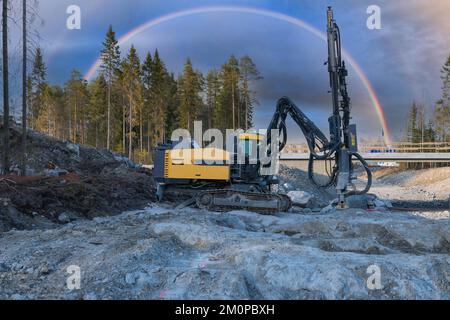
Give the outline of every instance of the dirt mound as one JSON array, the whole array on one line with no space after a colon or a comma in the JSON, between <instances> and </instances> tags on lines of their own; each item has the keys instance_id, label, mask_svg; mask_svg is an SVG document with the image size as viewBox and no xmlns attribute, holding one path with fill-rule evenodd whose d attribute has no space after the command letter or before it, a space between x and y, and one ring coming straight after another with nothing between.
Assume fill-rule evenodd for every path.
<instances>
[{"instance_id":1,"label":"dirt mound","mask_svg":"<svg viewBox=\"0 0 450 320\"><path fill-rule=\"evenodd\" d=\"M20 177L15 174L18 170L20 144L22 138L20 132L17 128L11 128L11 168L13 174L6 176L0 176L0 232L10 230L11 228L28 229L35 227L48 227L55 223L65 223L77 219L116 214L126 210L142 208L150 201L154 201L154 183L150 171L140 167L128 159L108 151L75 144L68 141L61 141L36 132L30 131L28 137L27 169L29 176L25 177Z\"/></svg>"},{"instance_id":2,"label":"dirt mound","mask_svg":"<svg viewBox=\"0 0 450 320\"><path fill-rule=\"evenodd\" d=\"M387 183L396 184L408 187L420 185L425 186L429 186L438 184L441 185L448 185L450 177L450 167L443 167L439 168L435 168L419 170L401 170L397 169L391 170L388 169L382 172L379 172L377 176L380 180Z\"/></svg>"},{"instance_id":3,"label":"dirt mound","mask_svg":"<svg viewBox=\"0 0 450 320\"><path fill-rule=\"evenodd\" d=\"M27 168L29 176L49 175L49 170L59 169L80 174L98 174L106 167L116 167L122 164L128 167L137 169L139 167L127 158L115 153L102 149L98 149L88 146L75 144L69 141L65 141L59 140L41 133L29 130L27 134ZM11 164L10 171L14 172L18 172L22 139L22 135L19 127L13 126L10 130L11 151L10 155L11 159Z\"/></svg>"},{"instance_id":4,"label":"dirt mound","mask_svg":"<svg viewBox=\"0 0 450 320\"><path fill-rule=\"evenodd\" d=\"M378 171L375 176L376 178L375 189L381 188L383 193L387 193L386 196L392 198L394 197L400 199L412 199L426 201L432 201L437 200L448 201L450 194L450 167L443 167L441 168L435 168L420 170L402 170L397 168L391 169L386 169ZM395 192L395 188L401 188L401 193Z\"/></svg>"}]
</instances>

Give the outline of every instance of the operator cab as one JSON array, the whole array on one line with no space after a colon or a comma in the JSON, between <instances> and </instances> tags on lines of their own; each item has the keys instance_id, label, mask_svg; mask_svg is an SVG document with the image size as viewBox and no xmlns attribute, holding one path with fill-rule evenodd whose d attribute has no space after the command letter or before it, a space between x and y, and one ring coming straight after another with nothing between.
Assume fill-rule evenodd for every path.
<instances>
[{"instance_id":1,"label":"operator cab","mask_svg":"<svg viewBox=\"0 0 450 320\"><path fill-rule=\"evenodd\" d=\"M261 144L265 137L264 135L256 133L257 134L251 133L243 133L238 136L237 147L238 156L245 158L245 162L250 164L255 163L259 161L259 156Z\"/></svg>"},{"instance_id":2,"label":"operator cab","mask_svg":"<svg viewBox=\"0 0 450 320\"><path fill-rule=\"evenodd\" d=\"M235 137L234 155L233 162L231 165L231 177L238 181L253 182L260 179L260 164L259 155L261 151L260 148L265 137L264 135L253 133L242 133Z\"/></svg>"}]
</instances>

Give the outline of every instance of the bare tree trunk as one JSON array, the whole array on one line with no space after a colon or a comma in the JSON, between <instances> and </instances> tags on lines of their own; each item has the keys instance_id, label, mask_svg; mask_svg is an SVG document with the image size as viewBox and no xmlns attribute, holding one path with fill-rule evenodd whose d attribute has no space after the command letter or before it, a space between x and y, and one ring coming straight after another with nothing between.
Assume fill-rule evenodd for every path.
<instances>
[{"instance_id":1,"label":"bare tree trunk","mask_svg":"<svg viewBox=\"0 0 450 320\"><path fill-rule=\"evenodd\" d=\"M248 105L247 98L245 98L245 130L248 130Z\"/></svg>"},{"instance_id":2,"label":"bare tree trunk","mask_svg":"<svg viewBox=\"0 0 450 320\"><path fill-rule=\"evenodd\" d=\"M132 159L132 98L130 94L129 99L129 147L128 145L129 149L128 156L131 161Z\"/></svg>"},{"instance_id":3,"label":"bare tree trunk","mask_svg":"<svg viewBox=\"0 0 450 320\"><path fill-rule=\"evenodd\" d=\"M126 152L126 112L125 114L126 107L124 103L122 110L122 142L123 146L122 148L122 152L125 156Z\"/></svg>"},{"instance_id":4,"label":"bare tree trunk","mask_svg":"<svg viewBox=\"0 0 450 320\"><path fill-rule=\"evenodd\" d=\"M140 120L139 118L140 125L139 123L140 127L140 151L142 154L143 148L143 124L142 109L140 112Z\"/></svg>"},{"instance_id":5,"label":"bare tree trunk","mask_svg":"<svg viewBox=\"0 0 450 320\"><path fill-rule=\"evenodd\" d=\"M188 110L187 115L187 126L188 126L187 130L190 132L191 132L190 129L190 113Z\"/></svg>"},{"instance_id":6,"label":"bare tree trunk","mask_svg":"<svg viewBox=\"0 0 450 320\"><path fill-rule=\"evenodd\" d=\"M83 105L83 122L82 127L83 125L82 132L83 130L82 139L82 144L85 144L86 142L86 120L85 109L85 105Z\"/></svg>"},{"instance_id":7,"label":"bare tree trunk","mask_svg":"<svg viewBox=\"0 0 450 320\"><path fill-rule=\"evenodd\" d=\"M150 117L148 117L147 122L147 141L148 155L151 162L152 155L151 148L151 139L150 134L151 130Z\"/></svg>"},{"instance_id":8,"label":"bare tree trunk","mask_svg":"<svg viewBox=\"0 0 450 320\"><path fill-rule=\"evenodd\" d=\"M165 141L166 132L165 131L165 121L161 121L160 124L160 137L158 143L164 143ZM160 107L161 105L159 119L165 119L164 112L163 101L160 101Z\"/></svg>"},{"instance_id":9,"label":"bare tree trunk","mask_svg":"<svg viewBox=\"0 0 450 320\"><path fill-rule=\"evenodd\" d=\"M95 130L95 145L97 149L98 147L98 124L96 121Z\"/></svg>"},{"instance_id":10,"label":"bare tree trunk","mask_svg":"<svg viewBox=\"0 0 450 320\"><path fill-rule=\"evenodd\" d=\"M70 109L70 105L69 107L68 113L69 119L69 125L68 140L71 140L72 138L72 113Z\"/></svg>"},{"instance_id":11,"label":"bare tree trunk","mask_svg":"<svg viewBox=\"0 0 450 320\"><path fill-rule=\"evenodd\" d=\"M111 81L109 78L108 82L108 86L107 103L108 104L107 109L107 150L110 150L110 146L111 128L110 130L111 122Z\"/></svg>"},{"instance_id":12,"label":"bare tree trunk","mask_svg":"<svg viewBox=\"0 0 450 320\"><path fill-rule=\"evenodd\" d=\"M9 112L9 83L8 79L9 75L8 66L8 37L7 35L8 27L7 23L8 19L8 0L3 0L2 25L2 35L3 57L3 101L4 105L3 116L4 120L3 127L4 138L3 147L3 173L6 174L9 172Z\"/></svg>"},{"instance_id":13,"label":"bare tree trunk","mask_svg":"<svg viewBox=\"0 0 450 320\"><path fill-rule=\"evenodd\" d=\"M77 95L75 96L74 113L74 134L73 141L74 143L78 143L77 141L78 131L78 127L77 110Z\"/></svg>"},{"instance_id":14,"label":"bare tree trunk","mask_svg":"<svg viewBox=\"0 0 450 320\"><path fill-rule=\"evenodd\" d=\"M234 76L234 69L232 72L232 79L231 83L232 87L232 120L233 130L235 130L235 99Z\"/></svg>"},{"instance_id":15,"label":"bare tree trunk","mask_svg":"<svg viewBox=\"0 0 450 320\"><path fill-rule=\"evenodd\" d=\"M122 148L122 152L125 156L126 152L126 111L125 98L123 92L122 95L122 105L123 103L122 112L122 142L123 146Z\"/></svg>"},{"instance_id":16,"label":"bare tree trunk","mask_svg":"<svg viewBox=\"0 0 450 320\"><path fill-rule=\"evenodd\" d=\"M22 143L21 166L21 172L24 177L26 174L26 151L27 129L27 41L26 18L27 20L26 13L26 0L23 0L22 4L23 14L22 13L23 23L22 27L23 29L23 49L22 86L23 86L22 91Z\"/></svg>"}]
</instances>

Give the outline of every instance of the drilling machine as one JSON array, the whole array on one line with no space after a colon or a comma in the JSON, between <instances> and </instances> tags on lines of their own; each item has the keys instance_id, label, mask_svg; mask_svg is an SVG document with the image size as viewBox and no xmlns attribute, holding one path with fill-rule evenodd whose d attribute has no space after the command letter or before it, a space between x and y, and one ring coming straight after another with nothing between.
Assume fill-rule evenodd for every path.
<instances>
[{"instance_id":1,"label":"drilling machine","mask_svg":"<svg viewBox=\"0 0 450 320\"><path fill-rule=\"evenodd\" d=\"M290 199L285 195L273 192L271 186L279 184L276 175L263 173L264 169L274 166L271 161L263 164L260 160L261 152L265 152L266 159L271 159L272 153L278 155L277 150L272 150L273 140L280 153L285 146L287 139L286 119L288 114L300 128L306 139L310 152L308 171L309 179L319 187L329 187L334 186L338 196L338 208L346 208L346 196L367 193L371 186L372 176L368 165L357 151L356 125L350 123L350 100L347 90L346 78L348 74L345 63L342 59L340 31L333 17L333 10L328 6L327 20L328 62L327 60L332 100L332 115L328 118L330 139L287 97L282 97L277 103L276 110L269 125L265 138L265 150L259 143L264 137L258 134L241 134L234 137L235 144L232 152L216 149L214 155L226 165L205 163L204 148L195 148L193 144L181 150L185 154L190 154L189 161L178 156L180 149L177 142L170 141L157 147L153 172L157 185L157 197L162 199L164 192L170 189L191 194L198 207L213 210L246 209L264 213L271 213L288 210L291 206ZM314 164L316 160L334 162L326 184L319 184L314 177ZM367 182L364 190L356 190L353 181L355 177L353 160L359 161L367 173ZM243 145L244 155L247 160L243 165L229 159L237 159L238 145ZM251 142L258 147L257 162L248 161L251 156L248 152ZM277 136L272 136L273 131Z\"/></svg>"},{"instance_id":2,"label":"drilling machine","mask_svg":"<svg viewBox=\"0 0 450 320\"><path fill-rule=\"evenodd\" d=\"M342 59L342 54L340 30L333 17L332 7L328 7L327 14L328 68L330 79L333 113L329 119L331 147L329 153L335 152L335 166L331 181L335 183L335 187L338 195L338 207L345 208L345 197L354 194L363 194L368 192L371 186L372 174L365 161L357 152L357 145L356 124L350 124L350 100L347 90L346 78L348 74L345 63ZM361 191L356 191L352 182L356 178L354 175L352 157L359 160L366 171L368 180L365 188ZM311 174L312 170L310 170L310 176L313 181ZM352 187L355 190L347 190ZM310 161L310 168L311 166L313 161Z\"/></svg>"}]
</instances>

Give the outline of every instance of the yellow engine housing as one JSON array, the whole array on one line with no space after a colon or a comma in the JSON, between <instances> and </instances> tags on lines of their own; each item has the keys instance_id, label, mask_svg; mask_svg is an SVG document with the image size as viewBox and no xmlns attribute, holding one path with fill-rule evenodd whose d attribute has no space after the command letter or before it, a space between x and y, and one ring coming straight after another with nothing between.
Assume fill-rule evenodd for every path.
<instances>
[{"instance_id":1,"label":"yellow engine housing","mask_svg":"<svg viewBox=\"0 0 450 320\"><path fill-rule=\"evenodd\" d=\"M211 180L216 180L229 181L230 179L229 153L224 150L213 148L201 148L197 149L181 149L165 150L164 172L164 178L169 179Z\"/></svg>"}]
</instances>

